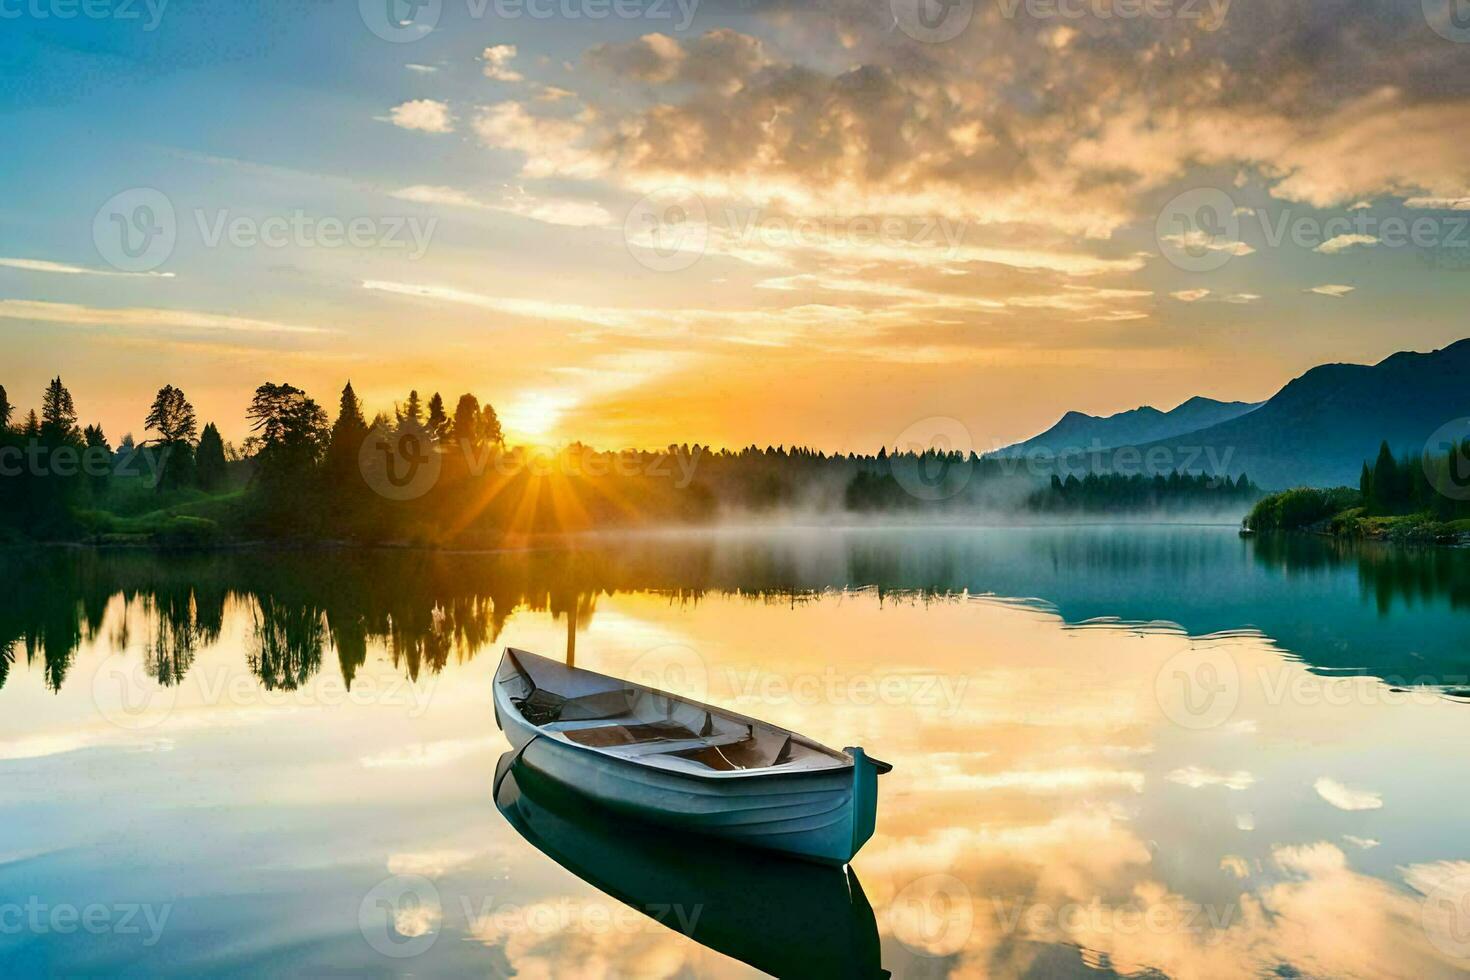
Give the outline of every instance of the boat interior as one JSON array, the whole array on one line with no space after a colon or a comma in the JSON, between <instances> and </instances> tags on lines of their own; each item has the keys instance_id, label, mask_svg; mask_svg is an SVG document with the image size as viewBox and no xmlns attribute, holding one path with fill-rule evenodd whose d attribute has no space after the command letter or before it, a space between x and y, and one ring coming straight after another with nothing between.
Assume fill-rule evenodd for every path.
<instances>
[{"instance_id":1,"label":"boat interior","mask_svg":"<svg viewBox=\"0 0 1470 980\"><path fill-rule=\"evenodd\" d=\"M508 649L496 681L505 689L510 703L526 721L546 735L656 768L710 775L778 770L795 772L841 768L852 765L850 757L772 725L597 673L577 669L522 651Z\"/></svg>"}]
</instances>

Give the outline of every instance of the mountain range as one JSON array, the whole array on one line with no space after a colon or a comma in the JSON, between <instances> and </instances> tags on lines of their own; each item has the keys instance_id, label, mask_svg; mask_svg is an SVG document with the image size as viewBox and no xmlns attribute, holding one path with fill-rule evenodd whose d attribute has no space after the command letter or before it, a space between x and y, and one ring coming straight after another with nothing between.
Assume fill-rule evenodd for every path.
<instances>
[{"instance_id":1,"label":"mountain range","mask_svg":"<svg viewBox=\"0 0 1470 980\"><path fill-rule=\"evenodd\" d=\"M1039 436L992 454L1011 457L1036 449L1091 449L1096 442L1113 450L1099 467L1083 458L1071 463L1071 471L1087 468L1152 471L1160 467L1136 463L1133 448L1143 460L1169 461L1161 468L1237 476L1244 473L1262 487L1356 485L1362 463L1375 457L1380 443L1386 440L1397 454L1419 456L1430 436L1447 423L1470 415L1470 338L1428 353L1398 352L1373 365L1327 364L1309 369L1260 405L1193 398L1167 414L1147 407L1100 419L1072 412ZM1178 426L1201 418L1208 420L1183 429Z\"/></svg>"},{"instance_id":2,"label":"mountain range","mask_svg":"<svg viewBox=\"0 0 1470 980\"><path fill-rule=\"evenodd\" d=\"M1012 457L1044 449L1054 454L1068 448L1113 447L1141 444L1205 428L1243 415L1257 408L1261 403L1225 402L1196 395L1168 412L1145 406L1108 416L1094 416L1070 410L1053 426L1035 437L995 451L991 456Z\"/></svg>"}]
</instances>

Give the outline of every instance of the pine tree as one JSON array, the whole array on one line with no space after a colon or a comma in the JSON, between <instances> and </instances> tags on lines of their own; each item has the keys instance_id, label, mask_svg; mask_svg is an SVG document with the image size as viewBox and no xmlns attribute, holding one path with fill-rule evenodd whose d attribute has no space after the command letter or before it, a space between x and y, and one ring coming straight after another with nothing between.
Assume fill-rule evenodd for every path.
<instances>
[{"instance_id":1,"label":"pine tree","mask_svg":"<svg viewBox=\"0 0 1470 980\"><path fill-rule=\"evenodd\" d=\"M1364 506L1368 506L1373 496L1372 487L1372 474L1369 468L1368 464L1365 459L1362 465L1360 476L1360 493Z\"/></svg>"},{"instance_id":2,"label":"pine tree","mask_svg":"<svg viewBox=\"0 0 1470 980\"><path fill-rule=\"evenodd\" d=\"M426 426L431 438L437 442L443 441L448 437L449 427L449 420L445 412L443 399L439 393L435 392L431 397L428 406L428 415Z\"/></svg>"},{"instance_id":3,"label":"pine tree","mask_svg":"<svg viewBox=\"0 0 1470 980\"><path fill-rule=\"evenodd\" d=\"M496 412L491 404L487 403L481 409L479 429L479 435L482 442L489 445L501 445L505 441L500 421Z\"/></svg>"},{"instance_id":4,"label":"pine tree","mask_svg":"<svg viewBox=\"0 0 1470 980\"><path fill-rule=\"evenodd\" d=\"M196 480L200 488L206 491L215 492L225 488L227 481L227 468L223 441L217 428L212 422L205 426L200 435L196 452L195 465Z\"/></svg>"},{"instance_id":5,"label":"pine tree","mask_svg":"<svg viewBox=\"0 0 1470 980\"><path fill-rule=\"evenodd\" d=\"M422 427L422 410L419 396L417 390L411 390L405 408L398 414L398 420L401 425L405 421L412 422L415 427Z\"/></svg>"},{"instance_id":6,"label":"pine tree","mask_svg":"<svg viewBox=\"0 0 1470 980\"><path fill-rule=\"evenodd\" d=\"M9 401L5 388L0 385L0 432L9 428L13 412L13 407Z\"/></svg>"},{"instance_id":7,"label":"pine tree","mask_svg":"<svg viewBox=\"0 0 1470 980\"><path fill-rule=\"evenodd\" d=\"M145 420L145 428L158 432L161 444L170 445L193 441L197 432L197 421L193 406L187 400L182 390L169 384L158 391L149 413Z\"/></svg>"},{"instance_id":8,"label":"pine tree","mask_svg":"<svg viewBox=\"0 0 1470 980\"><path fill-rule=\"evenodd\" d=\"M349 380L341 392L338 415L332 427L327 450L327 466L330 478L339 490L358 485L359 457L369 431L368 425L363 416L361 404ZM386 421L380 414L379 421L386 429Z\"/></svg>"},{"instance_id":9,"label":"pine tree","mask_svg":"<svg viewBox=\"0 0 1470 980\"><path fill-rule=\"evenodd\" d=\"M1372 509L1379 513L1390 513L1397 503L1395 499L1399 482L1396 462L1386 441L1382 441L1372 473L1371 478L1374 495L1372 499Z\"/></svg>"},{"instance_id":10,"label":"pine tree","mask_svg":"<svg viewBox=\"0 0 1470 980\"><path fill-rule=\"evenodd\" d=\"M452 424L452 436L456 441L473 446L480 442L480 405L475 395L466 393L459 397Z\"/></svg>"},{"instance_id":11,"label":"pine tree","mask_svg":"<svg viewBox=\"0 0 1470 980\"><path fill-rule=\"evenodd\" d=\"M42 409L39 429L42 437L54 443L65 441L74 441L78 434L76 428L77 415L72 396L58 375L45 389L42 399Z\"/></svg>"}]
</instances>

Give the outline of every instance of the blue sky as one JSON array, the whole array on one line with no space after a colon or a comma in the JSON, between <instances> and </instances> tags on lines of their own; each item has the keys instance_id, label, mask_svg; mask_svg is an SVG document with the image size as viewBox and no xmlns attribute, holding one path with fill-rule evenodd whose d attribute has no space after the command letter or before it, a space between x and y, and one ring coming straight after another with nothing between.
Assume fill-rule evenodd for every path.
<instances>
[{"instance_id":1,"label":"blue sky","mask_svg":"<svg viewBox=\"0 0 1470 980\"><path fill-rule=\"evenodd\" d=\"M975 4L961 33L936 44L917 36L906 2L697 6L685 31L675 3L642 17L591 20L584 0L545 20L444 0L433 29L395 44L372 33L373 4L94 3L106 17L60 19L68 0L0 3L0 106L8 136L0 220L0 382L23 409L57 372L113 437L138 428L153 390L173 382L236 439L251 389L267 379L302 384L328 404L349 376L375 411L415 389L474 392L500 406L516 436L611 445L809 443L832 449L871 449L929 417L959 419L977 449L1030 435L1069 409L1109 412L1193 396L1262 399L1310 365L1441 346L1465 335L1470 163L1454 137L1470 119L1467 46L1437 34L1417 3L1225 5L1218 25L1174 17L1124 21L1085 4L1060 19L1040 7ZM162 193L173 213L173 245L157 265L129 275L95 238L117 194L129 218L142 188ZM1229 228L1198 227L1200 195L1227 202ZM699 234L689 264L660 250L670 232ZM1423 241L1392 242L1393 221L1431 223ZM341 245L332 228L365 221L362 239ZM1310 234L1331 221L1353 223L1348 236ZM285 226L279 248L255 239Z\"/></svg>"}]
</instances>

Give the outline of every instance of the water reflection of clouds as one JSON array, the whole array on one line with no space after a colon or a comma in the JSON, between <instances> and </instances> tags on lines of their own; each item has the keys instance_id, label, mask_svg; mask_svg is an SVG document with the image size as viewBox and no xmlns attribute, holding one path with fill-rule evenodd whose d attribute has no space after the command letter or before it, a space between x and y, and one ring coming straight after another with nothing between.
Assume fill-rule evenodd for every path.
<instances>
[{"instance_id":1,"label":"water reflection of clouds","mask_svg":"<svg viewBox=\"0 0 1470 980\"><path fill-rule=\"evenodd\" d=\"M1249 629L1191 638L1180 629L1094 619L1078 630L1033 603L896 601L873 590L799 603L708 593L687 604L670 594L599 593L595 616L578 637L579 664L618 674L655 644L686 643L711 663L709 697L837 745L862 743L897 766L884 782L878 834L855 862L885 935L885 965L899 975L987 976L1103 965L1118 972L1155 970L1177 976L1230 977L1288 970L1334 976L1454 976L1469 966L1432 942L1422 921L1428 897L1469 870L1463 834L1464 790L1446 775L1436 746L1460 744L1470 719L1450 701L1396 705L1365 697L1303 701L1275 679L1310 678L1310 664L1286 657L1271 638ZM448 884L441 940L415 971L432 974L448 947L504 956L523 975L739 975L743 969L659 925L608 933L591 928L609 904L524 846L491 851L467 838L484 836L489 756L501 747L485 698L492 642L557 653L566 639L565 603L496 609L501 632L475 633L476 616L446 602L437 633L464 635L465 653L443 659L441 680L420 719L393 705L197 705L191 672L169 717L149 732L98 735L87 666L109 651L113 624L77 644L76 683L55 692L14 674L2 695L17 726L0 747L0 758L17 761L173 741L170 757L114 754L96 775L134 824L120 824L137 854L160 859L147 815L210 804L291 802L302 812L278 832L303 852L322 836L309 807L345 806L330 828L344 852L384 854L384 826L393 832L389 872L475 882L479 890L559 918L549 931L515 929L516 919L464 917ZM1198 650L1228 654L1240 668L1239 710L1216 727L1193 731L1169 720L1155 696L1154 677L1174 655ZM918 698L865 704L742 692L729 677L818 675L833 668L844 678L952 677L959 710L939 713ZM255 642L250 602L227 602L217 639L196 646L190 671L219 664L259 687L246 659ZM941 921L927 923L901 896L924 875L949 875L963 885L973 916L962 941ZM405 612L391 624L377 623L355 676L403 676L414 620ZM229 891L207 868L235 838L223 823L182 873L202 875L201 890ZM1302 602L1296 632L1331 640L1319 614ZM44 820L27 823L27 844L45 844ZM147 807L125 794L130 781L148 787ZM335 639L320 670L339 670ZM56 777L36 775L36 800Z\"/></svg>"}]
</instances>

